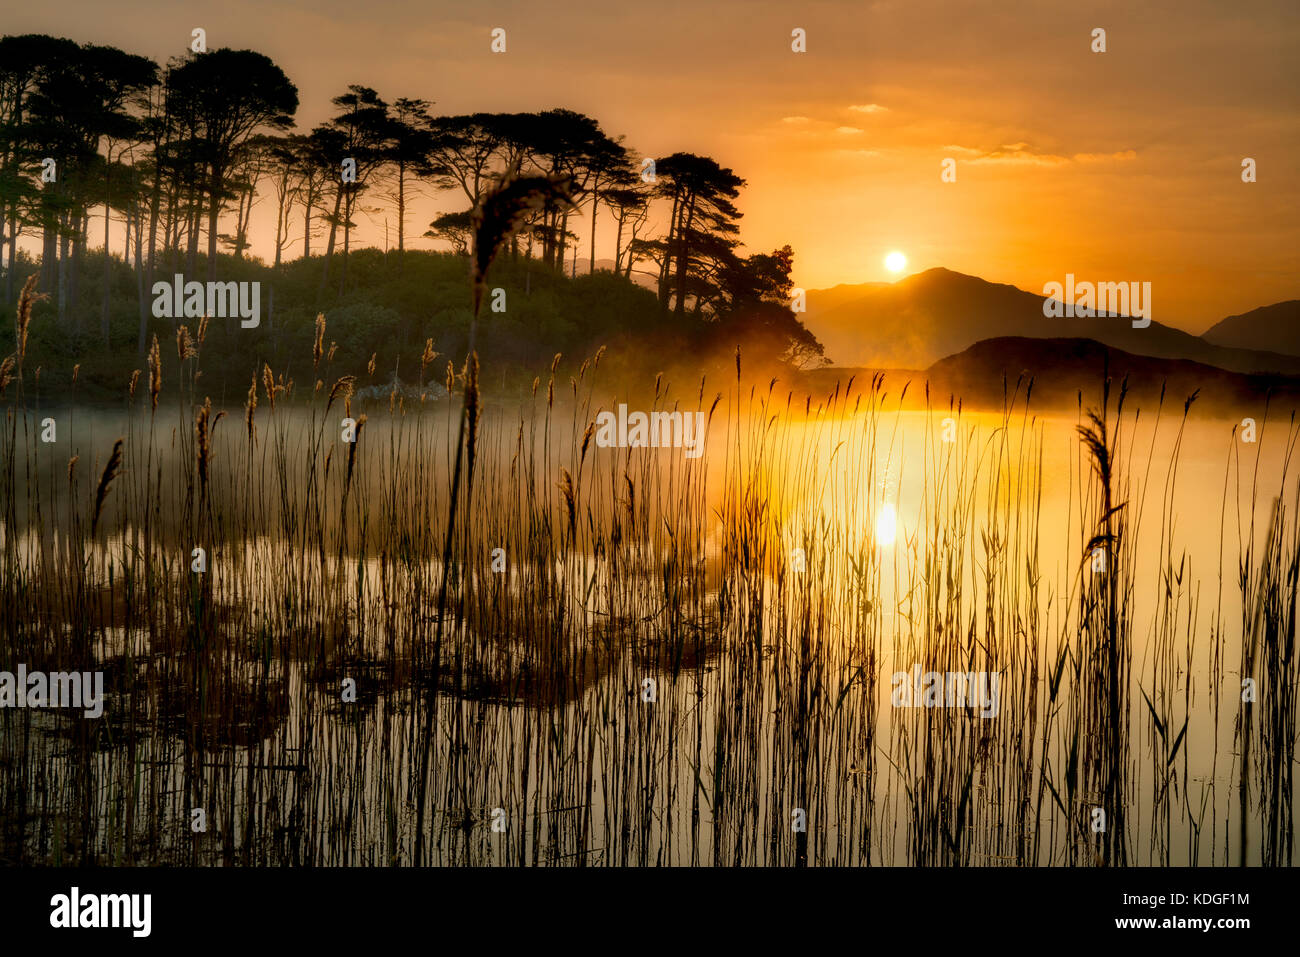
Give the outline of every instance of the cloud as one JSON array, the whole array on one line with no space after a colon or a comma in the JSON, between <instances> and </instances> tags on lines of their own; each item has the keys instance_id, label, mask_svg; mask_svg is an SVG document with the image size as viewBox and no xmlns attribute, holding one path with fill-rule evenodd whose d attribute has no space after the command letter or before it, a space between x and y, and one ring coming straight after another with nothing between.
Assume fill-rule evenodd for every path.
<instances>
[{"instance_id":1,"label":"cloud","mask_svg":"<svg viewBox=\"0 0 1300 957\"><path fill-rule=\"evenodd\" d=\"M782 118L782 123L795 124L805 123L809 122L809 118L805 116L787 116Z\"/></svg>"},{"instance_id":2,"label":"cloud","mask_svg":"<svg viewBox=\"0 0 1300 957\"><path fill-rule=\"evenodd\" d=\"M848 135L862 134L863 130L857 127L845 126L840 126L836 128L836 132L842 134L850 134Z\"/></svg>"},{"instance_id":3,"label":"cloud","mask_svg":"<svg viewBox=\"0 0 1300 957\"><path fill-rule=\"evenodd\" d=\"M887 108L878 104L870 103L872 104L852 105L848 107L850 111L869 114L883 112L888 112Z\"/></svg>"},{"instance_id":4,"label":"cloud","mask_svg":"<svg viewBox=\"0 0 1300 957\"><path fill-rule=\"evenodd\" d=\"M1039 151L1025 142L1005 144L993 150L984 150L957 145L942 146L943 151L964 156L973 164L1027 165L1036 166L1058 166L1077 163L1125 162L1136 159L1136 150L1128 150L1109 153L1079 153L1068 155Z\"/></svg>"},{"instance_id":5,"label":"cloud","mask_svg":"<svg viewBox=\"0 0 1300 957\"><path fill-rule=\"evenodd\" d=\"M1080 153L1074 155L1073 159L1078 162L1083 163L1117 161L1131 161L1136 159L1136 151L1131 149L1129 150L1106 154Z\"/></svg>"}]
</instances>

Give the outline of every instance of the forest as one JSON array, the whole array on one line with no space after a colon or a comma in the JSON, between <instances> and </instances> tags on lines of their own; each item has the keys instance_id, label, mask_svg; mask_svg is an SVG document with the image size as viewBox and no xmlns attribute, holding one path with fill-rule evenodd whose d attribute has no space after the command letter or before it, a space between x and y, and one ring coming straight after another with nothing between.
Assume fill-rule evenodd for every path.
<instances>
[{"instance_id":1,"label":"forest","mask_svg":"<svg viewBox=\"0 0 1300 957\"><path fill-rule=\"evenodd\" d=\"M27 276L40 274L28 359L50 391L75 389L79 400L114 395L147 355L152 337L177 338L178 324L152 315L153 285L182 274L187 280L260 283L262 321L256 330L214 321L206 331L206 390L231 393L265 362L292 376L291 359L313 340L316 315L327 315L340 362L379 367L382 380L412 381L431 358L463 361L470 315L464 280L471 245L473 212L491 184L509 172L549 176L566 187L520 223L490 279L501 294L480 336L479 351L504 383L528 380L559 351L576 357L604 346L650 364L688 361L697 368L728 360L740 344L757 362L799 367L823 363L822 348L791 311L793 250L746 253L740 238L742 176L711 158L687 152L645 158L591 117L561 107L540 112L439 115L430 99L392 97L353 83L332 99L332 116L308 131L296 128L299 91L281 67L260 52L232 49L193 50L164 64L120 49L43 35L0 37L0 288L3 292L0 353L13 352L14 307ZM407 221L414 196L433 196L446 211L422 228ZM384 214L384 247L358 243L366 218ZM252 224L274 217L273 242L254 253ZM599 224L612 227L612 244L598 250ZM408 249L413 238L433 241L436 251Z\"/></svg>"}]
</instances>

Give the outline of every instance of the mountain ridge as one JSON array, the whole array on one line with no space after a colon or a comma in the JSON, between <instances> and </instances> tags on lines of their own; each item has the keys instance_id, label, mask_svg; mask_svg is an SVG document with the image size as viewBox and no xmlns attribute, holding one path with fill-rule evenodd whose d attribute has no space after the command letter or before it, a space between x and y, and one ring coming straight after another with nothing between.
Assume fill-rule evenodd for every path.
<instances>
[{"instance_id":1,"label":"mountain ridge","mask_svg":"<svg viewBox=\"0 0 1300 957\"><path fill-rule=\"evenodd\" d=\"M996 283L939 266L891 283L845 284L808 292L804 324L817 336L834 365L847 367L926 368L943 357L959 353L978 342L993 338L1086 339L1133 354L1165 359L1186 359L1224 370L1246 374L1300 374L1300 346L1293 355L1273 349L1245 348L1208 340L1152 319L1147 328L1134 328L1129 317L1051 318L1042 314L1045 297L1005 283Z\"/></svg>"},{"instance_id":2,"label":"mountain ridge","mask_svg":"<svg viewBox=\"0 0 1300 957\"><path fill-rule=\"evenodd\" d=\"M1226 317L1202 334L1201 338L1214 344L1232 348L1260 348L1263 343L1269 343L1288 354L1300 356L1300 298L1261 306L1242 314Z\"/></svg>"},{"instance_id":3,"label":"mountain ridge","mask_svg":"<svg viewBox=\"0 0 1300 957\"><path fill-rule=\"evenodd\" d=\"M1030 408L1040 412L1076 410L1098 400L1102 384L1108 376L1115 386L1126 380L1132 402L1146 409L1161 404L1172 411L1195 395L1195 409L1234 417L1263 415L1267 405L1300 407L1300 376L1236 373L1186 359L1169 359L1132 354L1088 339L1041 339L1026 337L1001 337L982 340L962 352L942 358L924 369L895 369L827 367L803 373L798 380L812 395L845 385L850 377L863 382L883 372L893 393L904 382L911 384L902 407L913 410L962 406L982 410L1001 410L1013 395L1020 403L1030 391Z\"/></svg>"}]
</instances>

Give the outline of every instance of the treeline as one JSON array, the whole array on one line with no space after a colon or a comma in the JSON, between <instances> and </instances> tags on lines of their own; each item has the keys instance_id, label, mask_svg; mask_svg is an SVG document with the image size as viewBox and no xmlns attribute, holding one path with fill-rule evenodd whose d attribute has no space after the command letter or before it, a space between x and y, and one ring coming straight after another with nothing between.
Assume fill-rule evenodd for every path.
<instances>
[{"instance_id":1,"label":"treeline","mask_svg":"<svg viewBox=\"0 0 1300 957\"><path fill-rule=\"evenodd\" d=\"M440 215L423 234L462 256L469 252L472 211L492 179L508 169L566 177L573 203L549 203L530 214L514 237L508 259L559 273L575 269L579 227L589 231L587 271L597 270L597 223L612 224L611 273L652 285L660 315L719 343L744 340L773 358L802 365L820 358L821 348L788 309L793 254L788 246L768 254L740 255L738 197L745 180L710 158L687 153L643 159L589 117L571 110L438 116L428 100L404 97L389 101L368 87L353 84L332 100L334 115L306 133L294 129L299 91L277 64L255 51L222 49L176 57L164 65L114 48L40 35L0 37L0 225L5 303L12 308L25 269L37 268L52 311L67 331L119 347L111 319L129 281L139 316L132 343L141 355L151 330L152 284L177 272L214 282L233 260L249 260L252 215L275 216L273 253L263 264L280 275L293 259L315 268L310 300L294 306L325 309L343 303L356 282L348 273L360 212L391 208L396 225L395 272L400 276L406 261L408 205L417 189L456 195L463 210ZM39 238L40 260L28 263L17 245L23 237ZM121 251L110 248L115 223ZM305 295L300 268L293 288ZM93 242L106 255L87 255Z\"/></svg>"}]
</instances>

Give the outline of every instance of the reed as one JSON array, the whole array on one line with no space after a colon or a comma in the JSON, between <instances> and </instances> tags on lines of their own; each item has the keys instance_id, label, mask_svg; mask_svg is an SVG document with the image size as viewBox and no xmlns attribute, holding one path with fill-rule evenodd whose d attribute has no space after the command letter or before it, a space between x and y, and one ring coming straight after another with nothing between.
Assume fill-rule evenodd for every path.
<instances>
[{"instance_id":1,"label":"reed","mask_svg":"<svg viewBox=\"0 0 1300 957\"><path fill-rule=\"evenodd\" d=\"M149 349L146 390L127 383L123 413L62 413L67 442L38 441L46 399L13 357L0 450L0 669L104 670L110 696L98 721L35 709L0 709L0 858L21 863L623 865L1100 865L1294 862L1295 613L1300 566L1300 488L1290 464L1300 425L1255 446L1230 444L1223 484L1218 560L1191 547L1179 498L1193 405L1144 417L1108 381L1072 424L1035 413L1032 381L1007 382L1002 409L978 413L926 392L924 413L905 412L906 384L880 374L816 395L749 374L739 353L730 382L608 381L600 359L555 360L519 405L483 394L476 352L449 373L450 401L357 400L376 371L334 369L322 316L310 352L313 389L295 390L289 370L252 374L240 429L218 429L224 411L202 392L203 336L179 330L176 358ZM710 437L699 460L672 449L600 447L593 422L631 392L647 411L699 413ZM999 707L893 707L896 673L997 673ZM1212 616L1202 612L1204 576L1218 581ZM888 505L901 517L896 540L880 518ZM342 419L355 419L354 441L340 448Z\"/></svg>"}]
</instances>

